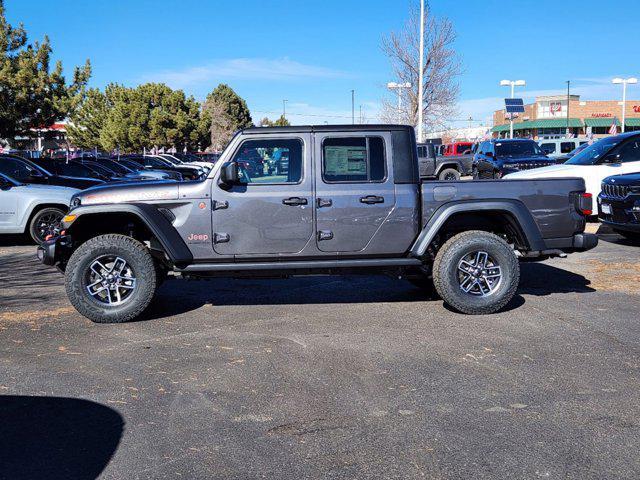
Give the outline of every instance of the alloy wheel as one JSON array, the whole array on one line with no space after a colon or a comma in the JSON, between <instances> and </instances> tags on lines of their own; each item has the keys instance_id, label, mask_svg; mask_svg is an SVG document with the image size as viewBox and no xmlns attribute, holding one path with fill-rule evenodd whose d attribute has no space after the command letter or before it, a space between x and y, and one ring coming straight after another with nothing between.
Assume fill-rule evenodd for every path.
<instances>
[{"instance_id":1,"label":"alloy wheel","mask_svg":"<svg viewBox=\"0 0 640 480\"><path fill-rule=\"evenodd\" d=\"M134 272L130 265L123 258L113 255L103 255L94 260L89 266L86 272L85 277L86 290L93 299L105 305L112 306L120 305L131 299L136 288L137 283Z\"/></svg>"},{"instance_id":2,"label":"alloy wheel","mask_svg":"<svg viewBox=\"0 0 640 480\"><path fill-rule=\"evenodd\" d=\"M493 257L486 252L482 251L475 251L466 255L459 261L457 269L458 279L460 289L464 292L471 295L485 297L491 295L496 292L500 285L502 280L502 273L501 268Z\"/></svg>"}]
</instances>

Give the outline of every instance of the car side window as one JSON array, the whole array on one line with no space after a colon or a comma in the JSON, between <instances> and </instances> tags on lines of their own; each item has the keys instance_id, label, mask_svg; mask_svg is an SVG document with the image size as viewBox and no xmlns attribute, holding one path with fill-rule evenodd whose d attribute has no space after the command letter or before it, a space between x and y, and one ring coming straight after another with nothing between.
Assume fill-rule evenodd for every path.
<instances>
[{"instance_id":1,"label":"car side window","mask_svg":"<svg viewBox=\"0 0 640 480\"><path fill-rule=\"evenodd\" d=\"M367 182L383 182L386 177L386 167L384 141L381 137L348 137L332 138L324 138L322 146L322 178L326 183L346 182L350 183Z\"/></svg>"},{"instance_id":2,"label":"car side window","mask_svg":"<svg viewBox=\"0 0 640 480\"><path fill-rule=\"evenodd\" d=\"M238 164L239 173L242 183L253 184L293 184L298 183L302 180L303 158L303 142L299 139L286 138L288 139L268 139L248 140L242 143L232 159Z\"/></svg>"},{"instance_id":3,"label":"car side window","mask_svg":"<svg viewBox=\"0 0 640 480\"><path fill-rule=\"evenodd\" d=\"M621 145L616 153L621 163L634 162L640 161L640 140L631 140Z\"/></svg>"},{"instance_id":4,"label":"car side window","mask_svg":"<svg viewBox=\"0 0 640 480\"><path fill-rule=\"evenodd\" d=\"M572 151L575 147L575 143L573 142L561 142L560 147L560 152L564 154L564 153L568 153Z\"/></svg>"},{"instance_id":5,"label":"car side window","mask_svg":"<svg viewBox=\"0 0 640 480\"><path fill-rule=\"evenodd\" d=\"M23 163L11 158L2 158L0 161L0 172L5 174L20 182L24 182L30 179L31 174L31 170Z\"/></svg>"}]
</instances>

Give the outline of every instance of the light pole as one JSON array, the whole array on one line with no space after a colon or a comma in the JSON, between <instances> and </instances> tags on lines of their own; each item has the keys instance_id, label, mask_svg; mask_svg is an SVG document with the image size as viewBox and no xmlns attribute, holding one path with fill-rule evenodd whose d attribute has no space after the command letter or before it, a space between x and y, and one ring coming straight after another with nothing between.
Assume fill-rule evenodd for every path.
<instances>
[{"instance_id":1,"label":"light pole","mask_svg":"<svg viewBox=\"0 0 640 480\"><path fill-rule=\"evenodd\" d=\"M352 89L351 92L352 113L352 124L355 124L355 90Z\"/></svg>"},{"instance_id":2,"label":"light pole","mask_svg":"<svg viewBox=\"0 0 640 480\"><path fill-rule=\"evenodd\" d=\"M401 108L402 96L401 91L403 88L407 89L412 87L412 84L409 82L400 83L394 82L387 83L387 88L391 90L396 89L398 94L398 124L402 124L402 112Z\"/></svg>"},{"instance_id":3,"label":"light pole","mask_svg":"<svg viewBox=\"0 0 640 480\"><path fill-rule=\"evenodd\" d=\"M638 83L638 79L634 77L629 78L625 79L617 77L612 80L612 84L623 84L622 107L622 120L621 133L625 133L625 127L626 105L626 88L627 84L634 84Z\"/></svg>"},{"instance_id":4,"label":"light pole","mask_svg":"<svg viewBox=\"0 0 640 480\"><path fill-rule=\"evenodd\" d=\"M420 30L419 53L419 74L418 97L418 142L422 144L423 124L423 80L424 58L424 0L420 0Z\"/></svg>"},{"instance_id":5,"label":"light pole","mask_svg":"<svg viewBox=\"0 0 640 480\"><path fill-rule=\"evenodd\" d=\"M286 120L286 102L288 102L287 98L282 100L283 104L283 119Z\"/></svg>"},{"instance_id":6,"label":"light pole","mask_svg":"<svg viewBox=\"0 0 640 480\"><path fill-rule=\"evenodd\" d=\"M515 86L525 86L526 84L525 80L517 80L513 81L509 80L501 80L500 83L501 86L511 86L511 94L510 98L514 98L514 92ZM513 139L513 114L510 114L510 138Z\"/></svg>"}]
</instances>

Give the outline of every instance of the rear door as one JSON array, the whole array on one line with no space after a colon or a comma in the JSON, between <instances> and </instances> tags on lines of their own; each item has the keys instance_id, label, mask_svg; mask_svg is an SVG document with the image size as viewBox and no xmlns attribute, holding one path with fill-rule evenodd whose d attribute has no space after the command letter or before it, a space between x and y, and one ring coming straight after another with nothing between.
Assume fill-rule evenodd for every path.
<instances>
[{"instance_id":1,"label":"rear door","mask_svg":"<svg viewBox=\"0 0 640 480\"><path fill-rule=\"evenodd\" d=\"M275 256L299 253L313 238L313 178L311 165L310 134L291 133L276 137L272 135L262 137L253 135L243 140L235 149L232 159L238 163L243 183L226 189L214 184L212 196L213 203L212 216L214 250L218 253L226 255ZM248 158L258 158L262 160L263 171L247 168ZM284 155L288 160L286 171L281 165L276 169L276 164Z\"/></svg>"},{"instance_id":2,"label":"rear door","mask_svg":"<svg viewBox=\"0 0 640 480\"><path fill-rule=\"evenodd\" d=\"M358 252L366 255L368 245L394 208L396 199L391 162L391 146L390 135L385 132L360 132L340 133L322 132L315 134L314 142L316 171L316 241L319 250L326 252Z\"/></svg>"}]
</instances>

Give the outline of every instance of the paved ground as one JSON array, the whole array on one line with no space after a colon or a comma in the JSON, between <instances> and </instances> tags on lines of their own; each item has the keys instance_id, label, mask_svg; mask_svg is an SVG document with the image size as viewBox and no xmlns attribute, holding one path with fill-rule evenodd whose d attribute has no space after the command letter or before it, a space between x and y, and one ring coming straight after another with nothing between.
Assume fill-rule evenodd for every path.
<instances>
[{"instance_id":1,"label":"paved ground","mask_svg":"<svg viewBox=\"0 0 640 480\"><path fill-rule=\"evenodd\" d=\"M31 245L0 247L0 478L201 478L514 478L637 479L640 475L640 249L609 235L595 251L524 266L520 292L505 312L479 318L455 314L407 283L382 277L313 278L277 281L221 280L206 282L167 281L145 320L123 325L95 325L76 314L64 297L61 275L36 264Z\"/></svg>"}]
</instances>

